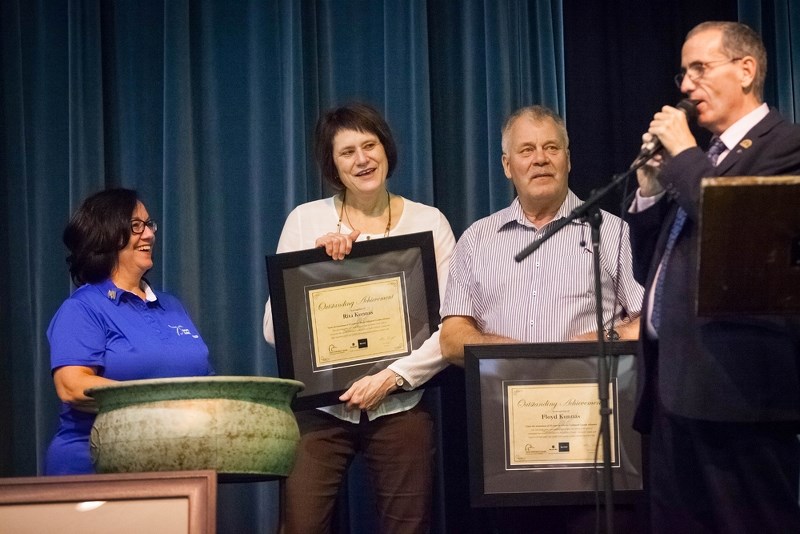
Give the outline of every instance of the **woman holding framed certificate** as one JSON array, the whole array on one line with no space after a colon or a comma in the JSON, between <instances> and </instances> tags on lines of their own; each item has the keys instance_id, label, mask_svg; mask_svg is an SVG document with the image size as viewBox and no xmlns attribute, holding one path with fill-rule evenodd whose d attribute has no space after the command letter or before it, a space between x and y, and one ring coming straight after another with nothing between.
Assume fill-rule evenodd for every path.
<instances>
[{"instance_id":1,"label":"woman holding framed certificate","mask_svg":"<svg viewBox=\"0 0 800 534\"><path fill-rule=\"evenodd\" d=\"M362 452L374 487L382 532L424 532L430 529L434 446L432 417L421 401L424 392L419 388L447 365L441 355L437 331L409 354L393 361L385 369L357 380L339 398L341 404L296 413L301 435L294 469L283 483L281 519L282 532L329 532L339 487L355 455ZM397 164L397 151L391 130L379 112L367 104L355 103L327 111L318 121L315 133L315 156L323 176L339 193L331 197L302 204L289 213L276 248L279 253L322 247L333 260L343 260L351 252L354 242L428 231L433 233L439 291L443 295L455 239L447 219L438 209L389 193L387 182ZM272 308L269 300L266 305L263 327L266 340L275 345Z\"/></svg>"}]
</instances>

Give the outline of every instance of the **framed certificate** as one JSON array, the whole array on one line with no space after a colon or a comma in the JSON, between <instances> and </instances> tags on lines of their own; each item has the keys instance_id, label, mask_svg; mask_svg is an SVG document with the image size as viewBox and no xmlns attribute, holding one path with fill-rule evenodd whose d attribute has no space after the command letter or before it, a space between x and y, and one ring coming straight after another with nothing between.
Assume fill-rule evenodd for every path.
<instances>
[{"instance_id":1,"label":"framed certificate","mask_svg":"<svg viewBox=\"0 0 800 534\"><path fill-rule=\"evenodd\" d=\"M338 396L358 379L387 367L394 360L410 354L437 330L439 323L439 291L432 231L354 243L351 253L342 261L333 261L322 248L266 256L279 371L280 377L300 380L307 386L295 399L294 408L303 409L338 403Z\"/></svg>"},{"instance_id":2,"label":"framed certificate","mask_svg":"<svg viewBox=\"0 0 800 534\"><path fill-rule=\"evenodd\" d=\"M465 364L470 495L471 504L476 507L587 504L595 502L597 491L602 491L603 454L602 450L597 347L594 342L506 345L469 345L465 347ZM643 486L641 443L639 434L631 428L635 403L636 342L614 342L606 345L610 375L609 394L612 476L616 502L630 502L641 497Z\"/></svg>"}]
</instances>

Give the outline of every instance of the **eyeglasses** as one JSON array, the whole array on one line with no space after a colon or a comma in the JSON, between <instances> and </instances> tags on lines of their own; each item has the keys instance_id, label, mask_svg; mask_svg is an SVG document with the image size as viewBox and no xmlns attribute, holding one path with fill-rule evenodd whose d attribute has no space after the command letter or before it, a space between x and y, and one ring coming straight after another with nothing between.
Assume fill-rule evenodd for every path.
<instances>
[{"instance_id":1,"label":"eyeglasses","mask_svg":"<svg viewBox=\"0 0 800 534\"><path fill-rule=\"evenodd\" d=\"M158 229L156 221L152 219L148 219L147 221L143 221L139 219L132 219L130 225L132 234L143 234L145 227L149 228L155 233Z\"/></svg>"},{"instance_id":2,"label":"eyeglasses","mask_svg":"<svg viewBox=\"0 0 800 534\"><path fill-rule=\"evenodd\" d=\"M701 62L695 63L691 65L685 70L675 75L674 80L679 89L681 88L684 76L688 76L691 82L695 82L702 78L707 71L715 67L734 62L744 58L739 57L723 60L717 60L703 63ZM711 65L715 63L717 65Z\"/></svg>"}]
</instances>

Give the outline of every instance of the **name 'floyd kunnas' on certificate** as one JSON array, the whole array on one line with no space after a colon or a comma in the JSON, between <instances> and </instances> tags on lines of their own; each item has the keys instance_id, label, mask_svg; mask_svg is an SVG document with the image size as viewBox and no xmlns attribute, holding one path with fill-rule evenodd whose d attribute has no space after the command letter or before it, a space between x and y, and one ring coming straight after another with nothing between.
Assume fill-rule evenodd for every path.
<instances>
[{"instance_id":1,"label":"name 'floyd kunnas' on certificate","mask_svg":"<svg viewBox=\"0 0 800 534\"><path fill-rule=\"evenodd\" d=\"M403 272L322 285L305 287L315 369L366 360L405 356L411 352L411 342Z\"/></svg>"},{"instance_id":2,"label":"name 'floyd kunnas' on certificate","mask_svg":"<svg viewBox=\"0 0 800 534\"><path fill-rule=\"evenodd\" d=\"M507 433L507 465L508 469L559 467L566 465L582 466L604 461L602 450L596 452L601 424L599 396L597 382L575 383L538 383L510 381L504 384ZM612 417L611 427L612 465L616 460L617 427ZM615 406L612 385L609 385L609 406L613 411Z\"/></svg>"}]
</instances>

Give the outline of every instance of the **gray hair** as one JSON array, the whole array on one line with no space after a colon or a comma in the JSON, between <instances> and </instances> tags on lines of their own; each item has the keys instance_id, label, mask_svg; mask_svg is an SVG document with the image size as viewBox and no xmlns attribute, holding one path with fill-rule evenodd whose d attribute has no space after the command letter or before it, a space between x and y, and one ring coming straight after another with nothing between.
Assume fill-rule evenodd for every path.
<instances>
[{"instance_id":1,"label":"gray hair","mask_svg":"<svg viewBox=\"0 0 800 534\"><path fill-rule=\"evenodd\" d=\"M569 146L569 140L566 127L565 122L556 112L546 106L538 105L532 105L524 107L518 109L509 115L504 124L502 131L501 145L503 154L508 154L508 139L510 131L517 119L525 116L537 122L549 119L553 121L557 128L564 144L566 150Z\"/></svg>"}]
</instances>

